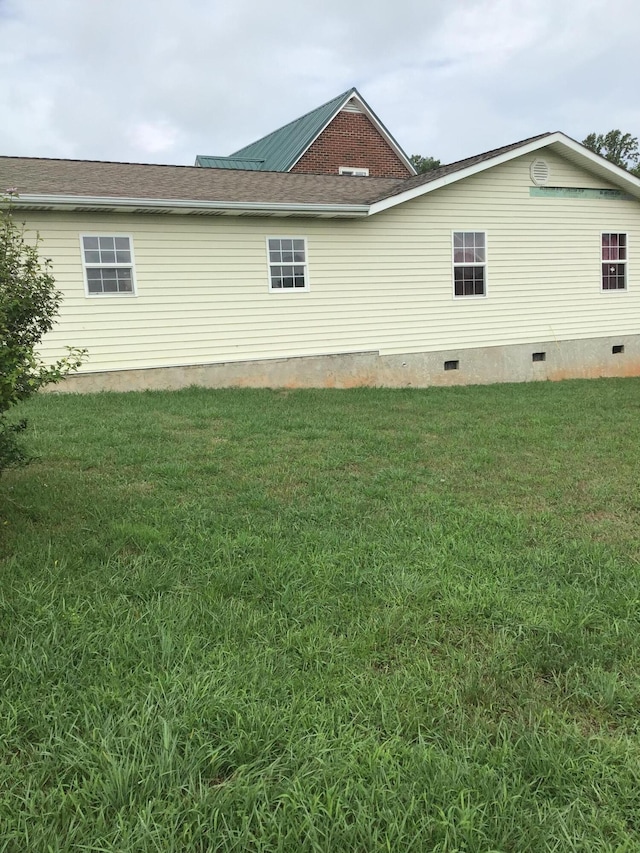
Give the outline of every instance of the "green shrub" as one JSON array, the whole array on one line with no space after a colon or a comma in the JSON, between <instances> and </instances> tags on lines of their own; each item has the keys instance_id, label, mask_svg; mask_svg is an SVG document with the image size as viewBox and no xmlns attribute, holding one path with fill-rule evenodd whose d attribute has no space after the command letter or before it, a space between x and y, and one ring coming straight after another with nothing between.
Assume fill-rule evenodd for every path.
<instances>
[{"instance_id":1,"label":"green shrub","mask_svg":"<svg viewBox=\"0 0 640 853\"><path fill-rule=\"evenodd\" d=\"M23 227L15 223L10 198L0 210L0 475L7 467L24 463L28 457L19 437L26 427L25 420L13 421L7 415L9 409L19 402L28 398L44 385L57 382L83 362L84 350L70 348L67 356L50 365L44 363L35 350L45 334L52 328L59 309L61 294L56 288L49 260L41 258L39 252L39 237L33 242L27 242Z\"/></svg>"}]
</instances>

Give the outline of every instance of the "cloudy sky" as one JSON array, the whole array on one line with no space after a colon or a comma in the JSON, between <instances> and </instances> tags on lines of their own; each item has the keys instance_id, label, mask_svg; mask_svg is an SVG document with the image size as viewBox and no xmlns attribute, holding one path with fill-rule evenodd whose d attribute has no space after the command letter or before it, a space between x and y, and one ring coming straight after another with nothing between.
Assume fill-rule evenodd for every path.
<instances>
[{"instance_id":1,"label":"cloudy sky","mask_svg":"<svg viewBox=\"0 0 640 853\"><path fill-rule=\"evenodd\" d=\"M0 0L0 154L13 155L192 164L196 154L227 154L355 86L408 154L432 155L448 162L546 131L561 130L580 141L588 132L619 128L640 137L640 3L636 0L322 0L312 3L299 0L111 0Z\"/></svg>"}]
</instances>

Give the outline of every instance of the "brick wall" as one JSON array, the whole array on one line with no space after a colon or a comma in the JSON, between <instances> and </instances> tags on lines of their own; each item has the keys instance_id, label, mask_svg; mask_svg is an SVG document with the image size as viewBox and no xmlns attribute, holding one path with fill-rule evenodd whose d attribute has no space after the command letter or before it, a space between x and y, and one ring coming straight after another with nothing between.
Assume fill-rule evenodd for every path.
<instances>
[{"instance_id":1,"label":"brick wall","mask_svg":"<svg viewBox=\"0 0 640 853\"><path fill-rule=\"evenodd\" d=\"M405 178L411 174L404 164L366 116L358 113L341 111L315 141L290 171L300 173L327 174L338 174L340 166L364 167L369 169L370 177L392 177Z\"/></svg>"}]
</instances>

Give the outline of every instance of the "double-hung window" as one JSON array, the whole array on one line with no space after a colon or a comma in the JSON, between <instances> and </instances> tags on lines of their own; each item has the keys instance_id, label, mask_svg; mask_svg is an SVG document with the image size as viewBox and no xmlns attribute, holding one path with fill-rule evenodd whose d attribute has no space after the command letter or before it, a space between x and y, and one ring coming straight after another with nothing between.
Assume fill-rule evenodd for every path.
<instances>
[{"instance_id":1,"label":"double-hung window","mask_svg":"<svg viewBox=\"0 0 640 853\"><path fill-rule=\"evenodd\" d=\"M455 297L476 296L484 296L486 292L486 232L459 232L453 232L453 259L454 293Z\"/></svg>"},{"instance_id":2,"label":"double-hung window","mask_svg":"<svg viewBox=\"0 0 640 853\"><path fill-rule=\"evenodd\" d=\"M302 238L267 238L269 265L269 286L271 291L280 292L309 289L307 262L306 240Z\"/></svg>"},{"instance_id":3,"label":"double-hung window","mask_svg":"<svg viewBox=\"0 0 640 853\"><path fill-rule=\"evenodd\" d=\"M85 273L87 295L127 294L134 295L135 289L132 241L129 236L115 235L81 235L83 264Z\"/></svg>"},{"instance_id":4,"label":"double-hung window","mask_svg":"<svg viewBox=\"0 0 640 853\"><path fill-rule=\"evenodd\" d=\"M625 290L627 286L627 277L626 273L627 263L627 233L603 233L601 239L602 281L602 290Z\"/></svg>"}]
</instances>

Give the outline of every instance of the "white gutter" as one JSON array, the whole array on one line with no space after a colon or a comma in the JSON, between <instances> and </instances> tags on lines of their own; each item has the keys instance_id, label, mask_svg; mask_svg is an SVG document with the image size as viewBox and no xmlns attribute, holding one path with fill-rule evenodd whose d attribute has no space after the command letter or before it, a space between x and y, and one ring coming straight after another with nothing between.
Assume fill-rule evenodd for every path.
<instances>
[{"instance_id":1,"label":"white gutter","mask_svg":"<svg viewBox=\"0 0 640 853\"><path fill-rule=\"evenodd\" d=\"M175 212L206 211L218 211L230 213L293 213L332 216L368 216L370 205L336 204L283 203L202 201L200 200L139 198L38 194L21 193L11 198L10 202L13 207L40 205L60 209L96 208L111 209L153 209Z\"/></svg>"}]
</instances>

